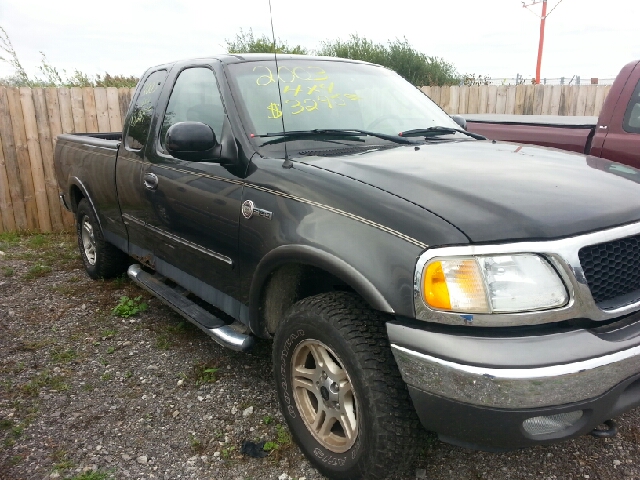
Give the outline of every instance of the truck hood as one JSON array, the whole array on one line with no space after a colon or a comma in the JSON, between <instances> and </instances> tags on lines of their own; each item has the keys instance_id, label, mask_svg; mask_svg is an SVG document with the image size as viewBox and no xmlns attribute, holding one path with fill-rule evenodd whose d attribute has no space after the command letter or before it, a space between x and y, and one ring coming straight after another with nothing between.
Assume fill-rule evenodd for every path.
<instances>
[{"instance_id":1,"label":"truck hood","mask_svg":"<svg viewBox=\"0 0 640 480\"><path fill-rule=\"evenodd\" d=\"M443 218L458 228L473 242L493 242L525 239L529 240L565 237L640 220L640 171L602 159L537 146L479 141L461 141L423 145L417 150L413 147L401 147L340 157L304 157L303 163L349 177L405 199Z\"/></svg>"}]
</instances>

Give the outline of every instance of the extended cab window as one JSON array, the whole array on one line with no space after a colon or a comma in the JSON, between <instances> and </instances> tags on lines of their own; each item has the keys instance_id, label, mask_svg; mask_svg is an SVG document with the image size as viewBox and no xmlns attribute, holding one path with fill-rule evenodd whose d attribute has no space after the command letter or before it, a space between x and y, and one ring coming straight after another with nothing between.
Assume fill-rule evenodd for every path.
<instances>
[{"instance_id":1,"label":"extended cab window","mask_svg":"<svg viewBox=\"0 0 640 480\"><path fill-rule=\"evenodd\" d=\"M639 81L628 105L625 114L623 125L624 131L631 133L640 133L640 81Z\"/></svg>"},{"instance_id":2,"label":"extended cab window","mask_svg":"<svg viewBox=\"0 0 640 480\"><path fill-rule=\"evenodd\" d=\"M146 141L154 109L167 73L164 69L152 73L146 79L134 104L128 125L128 129L125 138L125 146L129 149L134 150L138 150L142 149Z\"/></svg>"},{"instance_id":3,"label":"extended cab window","mask_svg":"<svg viewBox=\"0 0 640 480\"><path fill-rule=\"evenodd\" d=\"M224 115L224 110L214 74L209 68L189 68L180 73L172 91L163 121L160 140L162 148L164 149L166 132L175 123L187 121L199 122L209 125L215 134L217 139L221 137Z\"/></svg>"}]
</instances>

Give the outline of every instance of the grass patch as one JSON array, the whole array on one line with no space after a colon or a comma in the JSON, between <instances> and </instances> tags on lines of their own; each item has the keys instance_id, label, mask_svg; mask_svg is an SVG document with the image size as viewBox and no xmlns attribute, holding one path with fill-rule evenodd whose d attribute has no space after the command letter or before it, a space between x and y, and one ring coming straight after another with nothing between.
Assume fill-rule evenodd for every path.
<instances>
[{"instance_id":1,"label":"grass patch","mask_svg":"<svg viewBox=\"0 0 640 480\"><path fill-rule=\"evenodd\" d=\"M161 350L167 350L171 349L172 343L167 334L161 334L157 336L155 344L156 348L160 349Z\"/></svg>"},{"instance_id":2,"label":"grass patch","mask_svg":"<svg viewBox=\"0 0 640 480\"><path fill-rule=\"evenodd\" d=\"M53 390L60 391L64 391L68 389L68 385L64 381L64 377L50 374L49 370L45 370L38 374L25 384L20 387L20 391L25 395L34 397L39 395L41 388L46 387Z\"/></svg>"},{"instance_id":3,"label":"grass patch","mask_svg":"<svg viewBox=\"0 0 640 480\"><path fill-rule=\"evenodd\" d=\"M110 474L106 472L94 471L86 472L76 475L72 477L68 477L64 480L108 480L114 478Z\"/></svg>"},{"instance_id":4,"label":"grass patch","mask_svg":"<svg viewBox=\"0 0 640 480\"><path fill-rule=\"evenodd\" d=\"M3 419L1 420L0 421L0 430L7 430L13 428L13 423L11 420Z\"/></svg>"},{"instance_id":5,"label":"grass patch","mask_svg":"<svg viewBox=\"0 0 640 480\"><path fill-rule=\"evenodd\" d=\"M217 373L219 369L215 363L209 362L204 362L195 364L192 368L192 372L191 377L194 381L197 386L213 383L217 381Z\"/></svg>"},{"instance_id":6,"label":"grass patch","mask_svg":"<svg viewBox=\"0 0 640 480\"><path fill-rule=\"evenodd\" d=\"M128 296L124 296L120 298L119 302L112 310L112 314L119 317L124 318L128 318L148 309L148 305L141 301L143 296L138 296L134 298L129 298Z\"/></svg>"},{"instance_id":7,"label":"grass patch","mask_svg":"<svg viewBox=\"0 0 640 480\"><path fill-rule=\"evenodd\" d=\"M2 272L4 277L10 277L14 275L15 273L14 269L10 267L5 267L2 267Z\"/></svg>"},{"instance_id":8,"label":"grass patch","mask_svg":"<svg viewBox=\"0 0 640 480\"><path fill-rule=\"evenodd\" d=\"M27 243L29 247L34 248L40 248L48 244L50 239L46 236L41 234L35 234L37 235L30 236Z\"/></svg>"},{"instance_id":9,"label":"grass patch","mask_svg":"<svg viewBox=\"0 0 640 480\"><path fill-rule=\"evenodd\" d=\"M27 280L31 280L45 276L51 273L52 269L49 265L37 264L29 268L27 272L24 277Z\"/></svg>"},{"instance_id":10,"label":"grass patch","mask_svg":"<svg viewBox=\"0 0 640 480\"><path fill-rule=\"evenodd\" d=\"M4 232L0 234L0 249L3 249L19 244L20 240L19 234L15 232Z\"/></svg>"},{"instance_id":11,"label":"grass patch","mask_svg":"<svg viewBox=\"0 0 640 480\"><path fill-rule=\"evenodd\" d=\"M57 348L54 348L50 355L53 361L60 363L65 363L75 359L77 356L77 352L72 349L67 349L65 350Z\"/></svg>"}]
</instances>

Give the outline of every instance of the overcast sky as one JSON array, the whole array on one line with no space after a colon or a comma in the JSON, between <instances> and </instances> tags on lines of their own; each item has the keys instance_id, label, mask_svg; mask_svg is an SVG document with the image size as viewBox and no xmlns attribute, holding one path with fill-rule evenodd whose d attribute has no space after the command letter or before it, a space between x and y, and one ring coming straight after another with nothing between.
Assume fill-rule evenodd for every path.
<instances>
[{"instance_id":1,"label":"overcast sky","mask_svg":"<svg viewBox=\"0 0 640 480\"><path fill-rule=\"evenodd\" d=\"M140 75L147 67L173 60L225 52L225 39L233 39L240 29L253 29L255 34L271 34L268 0L216 0L212 1L162 0L111 0L105 3L86 0L0 0L0 25L7 31L24 66L33 75L40 60L40 50L46 54L51 64L68 72L78 69L91 75L107 71L112 74ZM405 37L417 49L429 55L438 56L454 64L459 72L497 77L534 76L539 34L539 19L523 8L520 0L405 0L401 1L329 0L272 0L276 36L292 45L299 44L311 49L318 47L323 40L347 37L352 32L379 42ZM623 65L640 57L640 0L563 0L547 19L545 46L541 77L614 77ZM13 73L7 65L0 63L0 77ZM549 0L550 10L559 0ZM540 14L541 4L531 8Z\"/></svg>"}]
</instances>

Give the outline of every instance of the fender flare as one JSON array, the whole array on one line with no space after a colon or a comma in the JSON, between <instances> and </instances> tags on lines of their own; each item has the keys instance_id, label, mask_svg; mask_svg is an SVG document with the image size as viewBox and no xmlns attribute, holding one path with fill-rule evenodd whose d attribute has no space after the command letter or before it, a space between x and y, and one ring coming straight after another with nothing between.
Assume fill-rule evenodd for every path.
<instances>
[{"instance_id":1,"label":"fender flare","mask_svg":"<svg viewBox=\"0 0 640 480\"><path fill-rule=\"evenodd\" d=\"M284 245L274 249L264 256L258 265L252 279L250 290L250 328L255 334L268 339L270 336L260 318L261 297L269 275L279 267L289 263L295 263L313 266L321 269L333 275L343 281L352 288L373 308L380 311L393 314L394 310L376 287L354 267L338 257L315 247L304 245Z\"/></svg>"},{"instance_id":2,"label":"fender flare","mask_svg":"<svg viewBox=\"0 0 640 480\"><path fill-rule=\"evenodd\" d=\"M93 201L87 189L82 181L76 176L72 176L69 180L69 194L71 200L71 187L74 186L78 187L81 191L85 199L86 198L90 205L96 218L99 225L101 231L103 231L100 218L98 215L97 210Z\"/></svg>"}]
</instances>

